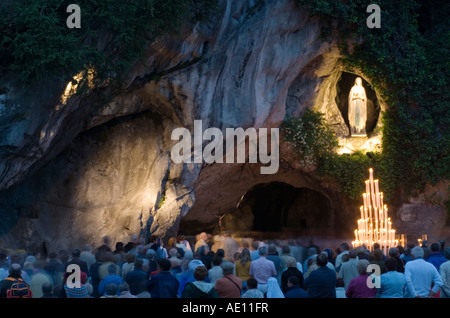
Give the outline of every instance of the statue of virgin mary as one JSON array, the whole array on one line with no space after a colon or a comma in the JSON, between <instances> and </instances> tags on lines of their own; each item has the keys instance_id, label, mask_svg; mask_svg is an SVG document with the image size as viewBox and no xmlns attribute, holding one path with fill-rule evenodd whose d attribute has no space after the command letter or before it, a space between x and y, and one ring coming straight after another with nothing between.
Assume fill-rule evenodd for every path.
<instances>
[{"instance_id":1,"label":"statue of virgin mary","mask_svg":"<svg viewBox=\"0 0 450 318\"><path fill-rule=\"evenodd\" d=\"M367 109L366 105L367 101L365 90L362 84L362 80L359 76L355 80L355 85L351 89L348 98L348 116L350 127L350 131L352 136L366 136L366 131L365 129L367 117Z\"/></svg>"}]
</instances>

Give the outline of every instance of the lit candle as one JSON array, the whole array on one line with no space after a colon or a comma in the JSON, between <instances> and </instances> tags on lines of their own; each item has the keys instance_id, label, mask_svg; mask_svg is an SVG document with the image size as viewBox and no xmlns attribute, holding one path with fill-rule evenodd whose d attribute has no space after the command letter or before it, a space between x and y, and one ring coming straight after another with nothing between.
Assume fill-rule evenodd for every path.
<instances>
[{"instance_id":1,"label":"lit candle","mask_svg":"<svg viewBox=\"0 0 450 318\"><path fill-rule=\"evenodd\" d=\"M370 182L370 187L371 205L373 206L377 206L376 201L375 203L376 198L375 195L374 182L372 179Z\"/></svg>"},{"instance_id":2,"label":"lit candle","mask_svg":"<svg viewBox=\"0 0 450 318\"><path fill-rule=\"evenodd\" d=\"M383 230L384 226L384 220L383 209L380 210L380 214L379 221L380 231Z\"/></svg>"},{"instance_id":3,"label":"lit candle","mask_svg":"<svg viewBox=\"0 0 450 318\"><path fill-rule=\"evenodd\" d=\"M370 187L369 180L367 180L366 183L366 203L367 207L371 204L370 201L371 201L370 194Z\"/></svg>"},{"instance_id":4,"label":"lit candle","mask_svg":"<svg viewBox=\"0 0 450 318\"><path fill-rule=\"evenodd\" d=\"M368 236L369 232L368 225L368 218L366 218L365 227L365 241L367 245L368 242Z\"/></svg>"},{"instance_id":5,"label":"lit candle","mask_svg":"<svg viewBox=\"0 0 450 318\"><path fill-rule=\"evenodd\" d=\"M385 223L384 227L386 235L385 239L388 239L386 238L388 234L387 229L388 231L388 220L386 210L385 213L384 219Z\"/></svg>"},{"instance_id":6,"label":"lit candle","mask_svg":"<svg viewBox=\"0 0 450 318\"><path fill-rule=\"evenodd\" d=\"M362 219L359 226L361 228L358 231L358 237L359 235L358 241L362 241L363 239L363 219Z\"/></svg>"},{"instance_id":7,"label":"lit candle","mask_svg":"<svg viewBox=\"0 0 450 318\"><path fill-rule=\"evenodd\" d=\"M361 236L362 224L361 226L362 219L360 220L358 220L358 229L357 234L358 232L358 237L357 242L359 239L359 241L361 240Z\"/></svg>"},{"instance_id":8,"label":"lit candle","mask_svg":"<svg viewBox=\"0 0 450 318\"><path fill-rule=\"evenodd\" d=\"M378 219L376 219L375 222L375 228L374 237L374 241L378 242L379 240L379 236L378 223Z\"/></svg>"},{"instance_id":9,"label":"lit candle","mask_svg":"<svg viewBox=\"0 0 450 318\"><path fill-rule=\"evenodd\" d=\"M379 191L378 180L376 180L374 181L375 185L375 199L376 205L374 205L378 207L380 206L379 203L380 205L379 198Z\"/></svg>"},{"instance_id":10,"label":"lit candle","mask_svg":"<svg viewBox=\"0 0 450 318\"><path fill-rule=\"evenodd\" d=\"M372 251L374 243L379 243L386 254L389 248L398 244L400 237L395 237L395 231L392 227L391 219L388 216L388 209L383 200L383 193L379 191L380 183L378 179L376 180L373 179L373 168L368 169L370 173L369 180L365 180L366 186L366 192L362 194L363 198L363 204L360 208L361 219L358 220L358 229L354 231L356 240L352 243L355 247L358 244L367 244L367 248ZM405 245L405 239L402 237L402 244ZM427 238L422 237L421 242Z\"/></svg>"},{"instance_id":11,"label":"lit candle","mask_svg":"<svg viewBox=\"0 0 450 318\"><path fill-rule=\"evenodd\" d=\"M373 232L373 237L374 241L377 241L377 237L378 223L378 213L377 208L374 208L374 222L375 222L373 230L374 234Z\"/></svg>"}]
</instances>

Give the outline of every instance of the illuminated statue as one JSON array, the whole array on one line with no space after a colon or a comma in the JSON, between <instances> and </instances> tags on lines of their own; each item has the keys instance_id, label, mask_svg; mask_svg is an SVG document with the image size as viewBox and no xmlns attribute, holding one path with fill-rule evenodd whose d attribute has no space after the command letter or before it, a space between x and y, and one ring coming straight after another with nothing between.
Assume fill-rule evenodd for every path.
<instances>
[{"instance_id":1,"label":"illuminated statue","mask_svg":"<svg viewBox=\"0 0 450 318\"><path fill-rule=\"evenodd\" d=\"M367 114L367 110L366 106L367 100L365 90L362 84L362 80L359 76L355 80L355 85L351 88L348 99L348 116L350 127L351 135L366 135L365 125L366 125Z\"/></svg>"}]
</instances>

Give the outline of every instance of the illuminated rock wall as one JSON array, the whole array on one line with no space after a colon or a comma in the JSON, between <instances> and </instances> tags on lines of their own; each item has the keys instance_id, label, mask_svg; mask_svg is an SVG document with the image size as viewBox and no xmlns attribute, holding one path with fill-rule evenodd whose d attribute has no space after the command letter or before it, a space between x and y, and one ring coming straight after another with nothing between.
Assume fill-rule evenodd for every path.
<instances>
[{"instance_id":1,"label":"illuminated rock wall","mask_svg":"<svg viewBox=\"0 0 450 318\"><path fill-rule=\"evenodd\" d=\"M68 96L62 105L60 98L66 88L66 83L52 86L45 92L23 92L12 86L6 97L14 124L3 123L3 139L14 151L9 152L4 148L2 180L0 186L3 190L0 213L4 221L1 225L2 241L24 245L45 241L48 245L78 245L88 242L99 245L102 236L109 235L115 240L123 240L141 230L145 233L163 236L175 234L180 218L186 215L196 200L194 184L202 166L174 165L167 156L174 143L169 136L175 127L182 126L192 129L193 119L203 119L205 127L215 127L222 129L229 127L277 127L285 117L287 93L291 84L312 60L332 49L335 44L320 40L321 29L317 18L310 18L304 9L296 7L295 1L259 2L221 1L221 11L213 23L184 27L178 35L163 37L149 46L143 58L135 63L121 89L106 85L95 87L87 94ZM139 117L146 114L154 116L151 124L127 117L131 115ZM108 126L115 117L125 120L112 127ZM313 97L309 87L305 93ZM223 205L228 206L231 202L223 201Z\"/></svg>"},{"instance_id":2,"label":"illuminated rock wall","mask_svg":"<svg viewBox=\"0 0 450 318\"><path fill-rule=\"evenodd\" d=\"M83 243L100 244L105 235L111 236L113 241L127 241L131 234L156 235L166 238L175 235L181 222L195 224L197 229L214 229L217 224L217 213L233 211L245 192L260 183L277 181L319 192L330 200L331 208L330 216L344 220L355 213L353 202L344 198L337 187L322 183L296 165L296 156L283 143L279 174L261 176L258 165L240 164L216 164L212 165L174 164L168 156L175 142L169 139L175 127L192 128L194 119L202 119L205 126L223 129L229 127L278 127L287 114L299 115L307 108L313 107L325 113L329 124L344 138L348 129L336 102L338 77L344 71L338 62L339 55L334 41L323 41L318 19L309 17L305 9L296 7L294 0L270 1L223 1L214 23L185 26L178 35L162 37L148 46L143 59L137 61L119 89L106 84L92 89L88 94L74 95L61 105L60 99L68 83L55 83L43 91L24 91L10 83L8 95L2 96L0 127L0 167L1 171L0 190L0 245L35 249L45 243L48 249L81 247Z\"/></svg>"}]
</instances>

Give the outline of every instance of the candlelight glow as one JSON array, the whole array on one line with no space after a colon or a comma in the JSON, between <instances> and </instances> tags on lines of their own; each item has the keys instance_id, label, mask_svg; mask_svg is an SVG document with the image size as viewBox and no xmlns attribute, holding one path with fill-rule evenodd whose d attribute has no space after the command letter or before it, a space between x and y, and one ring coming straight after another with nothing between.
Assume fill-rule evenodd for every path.
<instances>
[{"instance_id":1,"label":"candlelight glow","mask_svg":"<svg viewBox=\"0 0 450 318\"><path fill-rule=\"evenodd\" d=\"M358 151L365 153L370 152L382 152L382 138L380 133L376 135L371 137L338 137L339 146L337 147L336 152L339 154L352 154Z\"/></svg>"},{"instance_id":2,"label":"candlelight glow","mask_svg":"<svg viewBox=\"0 0 450 318\"><path fill-rule=\"evenodd\" d=\"M88 87L93 89L94 69L90 69L86 71L84 70L78 73L77 75L73 76L73 81L68 82L68 83L62 96L61 97L61 102L62 104L66 104L67 100L73 95L76 93L78 86L79 83L87 73ZM58 105L56 110L59 110L60 105Z\"/></svg>"},{"instance_id":3,"label":"candlelight glow","mask_svg":"<svg viewBox=\"0 0 450 318\"><path fill-rule=\"evenodd\" d=\"M353 248L360 246L364 244L372 252L375 243L379 243L386 256L389 248L397 246L398 242L395 235L395 229L393 229L391 220L388 216L388 210L387 205L383 203L383 193L379 191L379 181L373 179L373 170L371 167L369 170L370 175L368 180L365 181L366 191L363 195L363 206L360 207L361 218L357 220L358 228L354 231L355 237L355 241L352 242Z\"/></svg>"}]
</instances>

